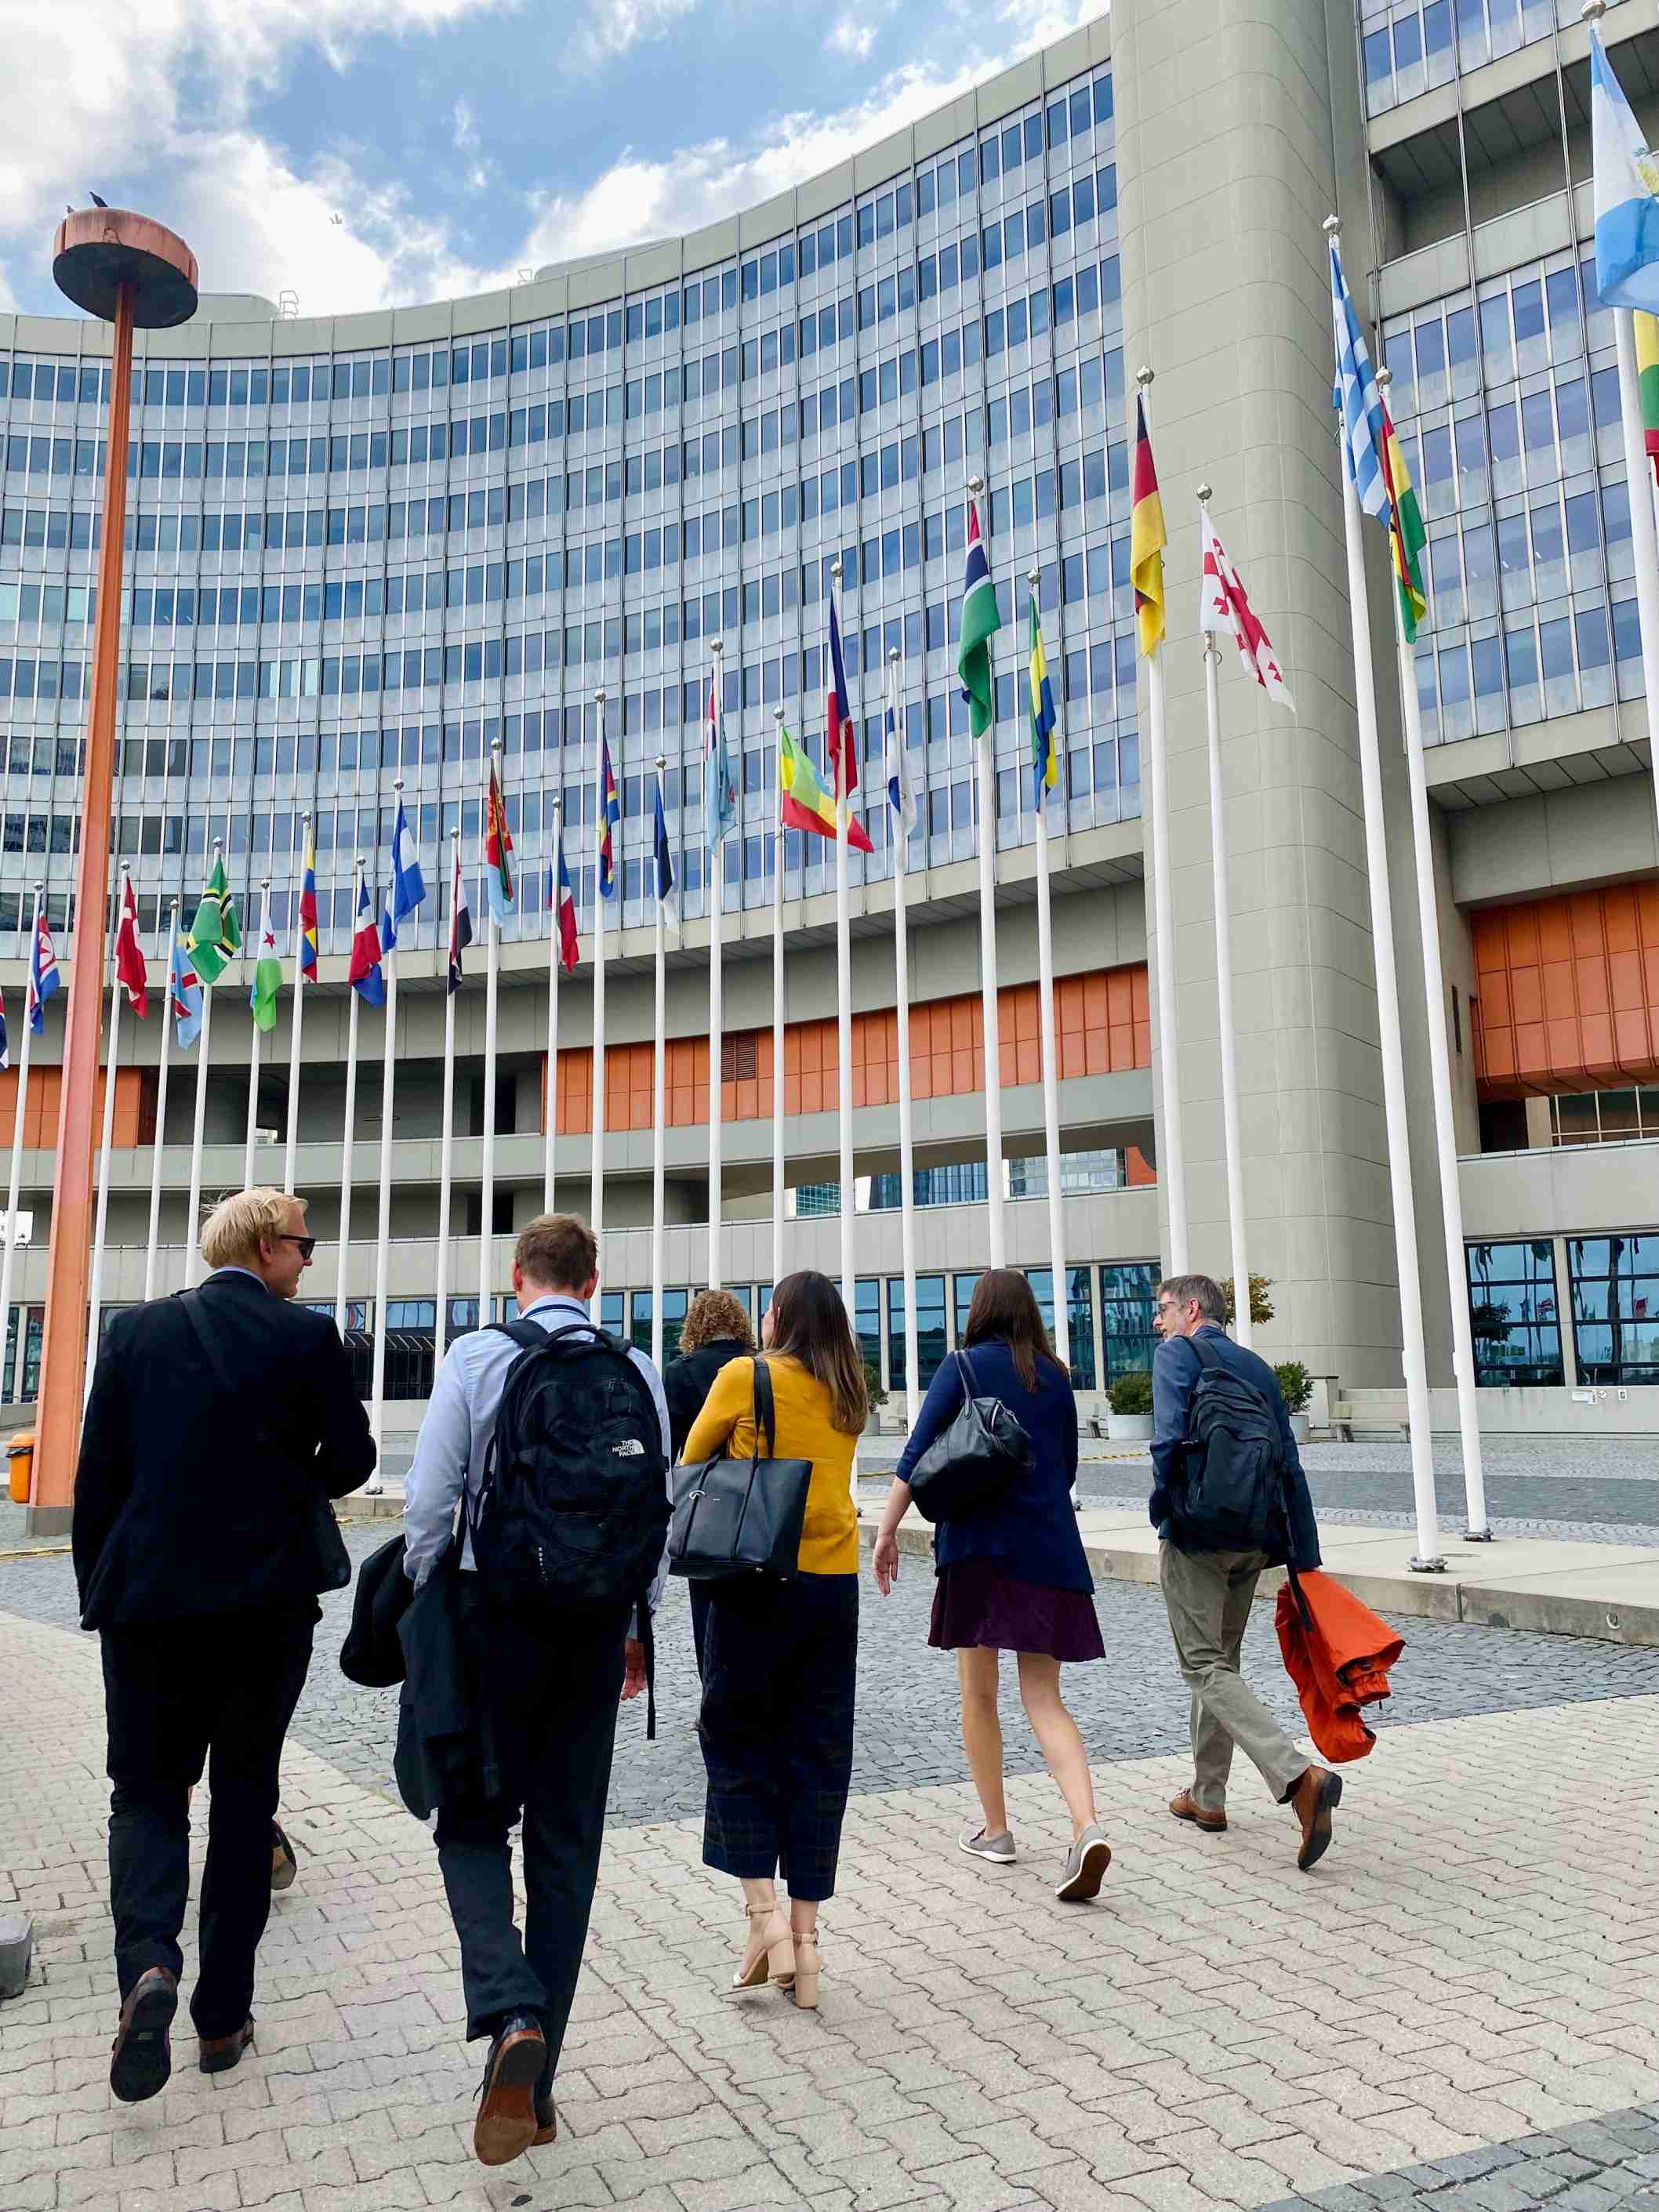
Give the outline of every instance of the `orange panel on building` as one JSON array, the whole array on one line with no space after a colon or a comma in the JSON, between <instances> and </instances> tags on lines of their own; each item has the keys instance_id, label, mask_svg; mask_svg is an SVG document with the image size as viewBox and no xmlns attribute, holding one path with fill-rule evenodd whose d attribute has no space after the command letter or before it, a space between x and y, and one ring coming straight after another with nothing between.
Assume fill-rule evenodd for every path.
<instances>
[{"instance_id":1,"label":"orange panel on building","mask_svg":"<svg viewBox=\"0 0 1659 2212\"><path fill-rule=\"evenodd\" d=\"M155 1133L155 1072L139 1068L117 1068L112 1141L117 1149L134 1149L154 1143ZM56 1146L62 1078L58 1066L32 1066L24 1114L24 1142L27 1148L52 1149ZM0 1146L9 1146L15 1132L19 1073L15 1068L0 1073ZM94 1089L94 1127L101 1133L105 1077L100 1068Z\"/></svg>"},{"instance_id":2,"label":"orange panel on building","mask_svg":"<svg viewBox=\"0 0 1659 2212\"><path fill-rule=\"evenodd\" d=\"M1564 895L1479 910L1471 916L1478 981L1473 1025L1476 1072L1481 1097L1494 1100L1617 1087L1659 1077L1659 883Z\"/></svg>"}]
</instances>

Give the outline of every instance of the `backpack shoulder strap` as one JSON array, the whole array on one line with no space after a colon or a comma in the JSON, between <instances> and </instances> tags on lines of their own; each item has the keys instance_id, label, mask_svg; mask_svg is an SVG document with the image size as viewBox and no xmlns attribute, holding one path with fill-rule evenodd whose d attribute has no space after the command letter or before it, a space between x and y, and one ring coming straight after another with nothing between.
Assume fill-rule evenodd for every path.
<instances>
[{"instance_id":1,"label":"backpack shoulder strap","mask_svg":"<svg viewBox=\"0 0 1659 2212\"><path fill-rule=\"evenodd\" d=\"M1194 1335L1186 1339L1203 1369L1211 1371L1221 1370L1225 1365L1213 1343L1203 1335Z\"/></svg>"},{"instance_id":2,"label":"backpack shoulder strap","mask_svg":"<svg viewBox=\"0 0 1659 2212\"><path fill-rule=\"evenodd\" d=\"M493 1322L487 1325L488 1332L503 1334L521 1349L527 1350L536 1349L547 1340L548 1334L537 1324L521 1316L514 1320Z\"/></svg>"}]
</instances>

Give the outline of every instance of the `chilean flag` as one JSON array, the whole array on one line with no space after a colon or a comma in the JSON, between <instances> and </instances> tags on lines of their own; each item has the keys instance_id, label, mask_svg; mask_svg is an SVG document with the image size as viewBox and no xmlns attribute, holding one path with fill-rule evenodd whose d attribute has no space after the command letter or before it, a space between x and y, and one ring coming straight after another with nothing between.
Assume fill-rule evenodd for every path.
<instances>
[{"instance_id":1,"label":"chilean flag","mask_svg":"<svg viewBox=\"0 0 1659 2212\"><path fill-rule=\"evenodd\" d=\"M857 748L835 599L832 590L830 599L830 686L826 704L826 765L830 771L833 796L848 798L859 784Z\"/></svg>"},{"instance_id":2,"label":"chilean flag","mask_svg":"<svg viewBox=\"0 0 1659 2212\"><path fill-rule=\"evenodd\" d=\"M353 939L348 980L368 1004L381 1008L386 1003L385 981L381 963L381 943L365 879L360 877L356 932Z\"/></svg>"},{"instance_id":3,"label":"chilean flag","mask_svg":"<svg viewBox=\"0 0 1659 2212\"><path fill-rule=\"evenodd\" d=\"M556 899L560 963L568 973L575 970L580 957L575 904L573 888L566 863L561 831L558 842L556 879L550 869L550 897Z\"/></svg>"}]
</instances>

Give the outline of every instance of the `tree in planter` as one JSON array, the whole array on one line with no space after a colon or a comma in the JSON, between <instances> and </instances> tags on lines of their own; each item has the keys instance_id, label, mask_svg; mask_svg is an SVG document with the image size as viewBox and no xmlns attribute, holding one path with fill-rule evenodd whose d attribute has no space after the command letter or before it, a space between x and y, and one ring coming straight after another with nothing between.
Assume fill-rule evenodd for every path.
<instances>
[{"instance_id":1,"label":"tree in planter","mask_svg":"<svg viewBox=\"0 0 1659 2212\"><path fill-rule=\"evenodd\" d=\"M1312 1398L1313 1380L1304 1364L1297 1361L1289 1361L1275 1366L1273 1370L1288 1413L1295 1414L1304 1412Z\"/></svg>"},{"instance_id":2,"label":"tree in planter","mask_svg":"<svg viewBox=\"0 0 1659 2212\"><path fill-rule=\"evenodd\" d=\"M1110 1384L1108 1395L1110 1412L1120 1416L1148 1415L1154 1410L1151 1374L1141 1369L1119 1375Z\"/></svg>"},{"instance_id":3,"label":"tree in planter","mask_svg":"<svg viewBox=\"0 0 1659 2212\"><path fill-rule=\"evenodd\" d=\"M880 1364L878 1357L866 1353L862 1361L866 1379L869 1405L873 1411L887 1402L888 1394L882 1386L880 1376Z\"/></svg>"},{"instance_id":4,"label":"tree in planter","mask_svg":"<svg viewBox=\"0 0 1659 2212\"><path fill-rule=\"evenodd\" d=\"M1273 1286L1273 1279L1252 1271L1249 1278L1250 1301L1250 1319L1253 1326L1264 1325L1273 1319L1275 1310L1267 1294ZM1224 1297L1226 1322L1231 1328L1237 1321L1237 1307L1233 1278L1222 1279L1220 1285Z\"/></svg>"}]
</instances>

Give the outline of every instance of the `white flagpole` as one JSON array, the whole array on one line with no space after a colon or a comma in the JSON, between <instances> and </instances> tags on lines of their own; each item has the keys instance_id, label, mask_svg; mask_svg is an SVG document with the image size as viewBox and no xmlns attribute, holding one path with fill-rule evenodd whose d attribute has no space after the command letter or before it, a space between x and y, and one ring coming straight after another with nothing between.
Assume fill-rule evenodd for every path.
<instances>
[{"instance_id":1,"label":"white flagpole","mask_svg":"<svg viewBox=\"0 0 1659 2212\"><path fill-rule=\"evenodd\" d=\"M590 1225L597 1239L603 1226L604 1168L604 1133L605 1113L605 900L599 881L599 841L605 828L605 690L595 690L599 735L594 769L596 790L595 846L594 968L592 988L592 1048L590 1192ZM596 1286L590 1306L591 1318L597 1327L602 1313L602 1291ZM621 866L620 838L613 840L613 869Z\"/></svg>"},{"instance_id":2,"label":"white flagpole","mask_svg":"<svg viewBox=\"0 0 1659 2212\"><path fill-rule=\"evenodd\" d=\"M987 1146L988 1260L988 1267L1000 1269L1005 1263L1004 1207L1005 1165L1003 1160L995 902L997 816L994 715L992 723L978 743L978 846L981 937L983 1089ZM986 488L983 477L970 477L966 489L975 501ZM992 697L994 710L994 675L991 675Z\"/></svg>"},{"instance_id":3,"label":"white flagpole","mask_svg":"<svg viewBox=\"0 0 1659 2212\"><path fill-rule=\"evenodd\" d=\"M665 1145L665 917L659 884L655 917L653 1201L651 1250L652 1359L660 1373L664 1329L664 1237ZM655 764L659 802L666 757L658 755Z\"/></svg>"},{"instance_id":4,"label":"white flagpole","mask_svg":"<svg viewBox=\"0 0 1659 2212\"><path fill-rule=\"evenodd\" d=\"M710 842L714 825L704 818L706 862L709 873L708 908L710 927L709 1007L710 1029L708 1106L708 1211L707 1273L710 1289L722 1286L721 1234L723 1204L722 1118L723 1115L723 1001L722 954L724 883L723 836ZM716 712L711 736L717 732L723 713L722 667L723 641L716 638L710 646L714 661L711 682ZM710 769L705 764L704 808L707 816Z\"/></svg>"},{"instance_id":5,"label":"white flagpole","mask_svg":"<svg viewBox=\"0 0 1659 2212\"><path fill-rule=\"evenodd\" d=\"M1242 1346L1252 1345L1252 1321L1243 1165L1241 1105L1237 1076L1231 945L1231 911L1218 702L1218 648L1212 635L1205 642L1205 674L1212 850L1212 886L1224 1133L1235 1312L1234 1335ZM1205 501L1209 487L1200 487L1200 504Z\"/></svg>"},{"instance_id":6,"label":"white flagpole","mask_svg":"<svg viewBox=\"0 0 1659 2212\"><path fill-rule=\"evenodd\" d=\"M198 1042L190 1187L186 1226L185 1285L193 1287L200 1276L199 1231L204 1121L210 1045L210 1019L215 987L204 977L198 977L203 995L202 1022ZM222 858L222 841L214 840L214 861L216 866Z\"/></svg>"},{"instance_id":7,"label":"white flagpole","mask_svg":"<svg viewBox=\"0 0 1659 2212\"><path fill-rule=\"evenodd\" d=\"M1040 785L1033 793L1036 836L1036 875L1039 951L1039 1004L1045 1139L1045 1159L1055 1352L1062 1367L1070 1371L1068 1279L1066 1273L1064 1224L1059 1134L1057 1048L1054 1000L1054 989L1046 792ZM1035 568L1028 572L1028 586L1035 606L1040 583L1040 571Z\"/></svg>"},{"instance_id":8,"label":"white flagpole","mask_svg":"<svg viewBox=\"0 0 1659 2212\"><path fill-rule=\"evenodd\" d=\"M1155 945L1158 1012L1158 1045L1163 1114L1158 1133L1158 1177L1165 1192L1169 1225L1169 1273L1180 1275L1188 1269L1188 1223L1180 1071L1176 981L1177 957L1170 841L1163 650L1161 647L1146 657L1148 684L1148 763L1151 771ZM1151 432L1150 388L1155 372L1144 367L1136 374L1149 436Z\"/></svg>"},{"instance_id":9,"label":"white flagpole","mask_svg":"<svg viewBox=\"0 0 1659 2212\"><path fill-rule=\"evenodd\" d=\"M383 1443L384 1389L389 1295L389 1255L396 1054L397 994L396 945L383 950L382 964L386 989L378 1227L376 1260L371 1413L371 1429L378 1452ZM401 777L393 781L394 823L404 786ZM394 882L401 854L394 842L391 862ZM377 1487L383 1478L374 1477L368 1487ZM395 904L395 891L389 884L387 896Z\"/></svg>"},{"instance_id":10,"label":"white flagpole","mask_svg":"<svg viewBox=\"0 0 1659 2212\"><path fill-rule=\"evenodd\" d=\"M27 983L24 994L24 1016L19 1059L3 1254L0 1258L0 1333L11 1327L10 1301L16 1243L16 1226L24 1140L24 1124L33 1030L28 1018L28 995ZM27 1308L18 1316L11 1382L11 1403L20 1403L27 1329ZM33 888L33 904L29 938L31 970L34 947L38 939L43 884L38 882Z\"/></svg>"},{"instance_id":11,"label":"white flagpole","mask_svg":"<svg viewBox=\"0 0 1659 2212\"><path fill-rule=\"evenodd\" d=\"M149 1229L143 1298L148 1303L155 1296L159 1251L159 1235L167 1101L173 1017L171 993L173 955L178 939L179 902L175 898L171 903L159 1065L155 1143L153 1146Z\"/></svg>"},{"instance_id":12,"label":"white flagpole","mask_svg":"<svg viewBox=\"0 0 1659 2212\"><path fill-rule=\"evenodd\" d=\"M436 1260L434 1376L442 1363L447 1350L454 1105L455 1007L456 991L450 989L447 975L438 1236ZM459 859L459 828L451 830L452 861L449 873L452 927ZM485 1326L485 1318L480 1316L479 1327Z\"/></svg>"},{"instance_id":13,"label":"white flagpole","mask_svg":"<svg viewBox=\"0 0 1659 2212\"><path fill-rule=\"evenodd\" d=\"M785 831L781 816L783 793L781 776L777 781L778 817L775 828L775 889L773 908L772 1279L775 1286L784 1273L786 1051L785 1048L783 906L785 866ZM781 757L783 708L775 709L775 724L778 731L777 750Z\"/></svg>"},{"instance_id":14,"label":"white flagpole","mask_svg":"<svg viewBox=\"0 0 1659 2212\"><path fill-rule=\"evenodd\" d=\"M361 994L355 986L349 986L348 1048L344 1106L344 1128L342 1152L338 1261L335 1312L337 1328L343 1338L346 1331L347 1273L350 1248L358 1031ZM356 859L352 898L352 926L354 942L362 890L365 859L361 854Z\"/></svg>"},{"instance_id":15,"label":"white flagpole","mask_svg":"<svg viewBox=\"0 0 1659 2212\"><path fill-rule=\"evenodd\" d=\"M836 811L836 852L838 1116L840 1126L840 1230L841 1286L848 1319L856 1334L855 1248L855 1194L853 1129L852 1028L850 951L849 821L852 799L843 775L843 748L840 732L828 733L836 748L832 772ZM832 596L842 576L842 563L837 560L831 567ZM850 701L838 701L839 711L850 720Z\"/></svg>"},{"instance_id":16,"label":"white flagpole","mask_svg":"<svg viewBox=\"0 0 1659 2212\"><path fill-rule=\"evenodd\" d=\"M88 1292L88 1315L83 1401L89 1396L97 1354L106 1235L108 1195L112 1150L115 1089L118 1060L121 990L115 966L117 939L111 946L109 1040L105 1077L96 1212ZM130 878L130 866L124 862L121 872L123 892L117 913L124 911L125 886Z\"/></svg>"},{"instance_id":17,"label":"white flagpole","mask_svg":"<svg viewBox=\"0 0 1659 2212\"><path fill-rule=\"evenodd\" d=\"M487 885L486 1023L483 1084L479 1267L479 1329L489 1327L491 1318L490 1304L493 1294L493 1232L499 966L501 933ZM487 843L489 794L505 751L499 738L492 746L486 764L486 840Z\"/></svg>"},{"instance_id":18,"label":"white flagpole","mask_svg":"<svg viewBox=\"0 0 1659 2212\"><path fill-rule=\"evenodd\" d=\"M257 1127L261 1032L258 1023L251 1015L252 1038L243 1182L245 1188L253 1187ZM264 919L268 910L270 878L262 881L260 920L255 930L263 928ZM253 950L253 961L257 969L258 947L256 944Z\"/></svg>"},{"instance_id":19,"label":"white flagpole","mask_svg":"<svg viewBox=\"0 0 1659 2212\"><path fill-rule=\"evenodd\" d=\"M550 868L550 899L547 1029L546 1120L544 1146L544 1212L550 1213L555 1210L555 1167L558 1106L558 1040L561 963L560 913L562 892L559 878L559 862L562 851L562 793L553 797L554 830L553 855Z\"/></svg>"},{"instance_id":20,"label":"white flagpole","mask_svg":"<svg viewBox=\"0 0 1659 2212\"><path fill-rule=\"evenodd\" d=\"M289 1074L283 1189L292 1196L295 1183L304 977L301 965L303 923L296 897L293 936L294 953L294 985ZM301 817L301 880L302 897L306 865L309 858L311 817L308 813Z\"/></svg>"},{"instance_id":21,"label":"white flagpole","mask_svg":"<svg viewBox=\"0 0 1659 2212\"><path fill-rule=\"evenodd\" d=\"M1483 1460L1446 1023L1446 993L1441 951L1419 702L1413 653L1405 636L1398 586L1391 592L1407 763L1437 1146L1468 1520L1466 1540L1492 1540L1485 1494ZM1386 366L1377 372L1378 386L1386 394L1393 377Z\"/></svg>"},{"instance_id":22,"label":"white flagpole","mask_svg":"<svg viewBox=\"0 0 1659 2212\"><path fill-rule=\"evenodd\" d=\"M903 1288L907 1431L915 1427L921 1404L915 1239L913 1090L909 1047L908 955L907 902L908 832L902 817L890 810L890 833L892 838L899 1109L902 1259ZM902 759L906 734L902 725L897 647L889 653L895 728L894 740Z\"/></svg>"},{"instance_id":23,"label":"white flagpole","mask_svg":"<svg viewBox=\"0 0 1659 2212\"><path fill-rule=\"evenodd\" d=\"M1369 890L1384 1097L1385 1121L1402 1325L1402 1364L1407 1390L1419 1549L1410 1564L1418 1571L1442 1571L1420 1286L1378 734L1359 501L1346 456L1342 466L1345 526ZM1323 226L1334 246L1340 227L1334 216Z\"/></svg>"}]
</instances>

